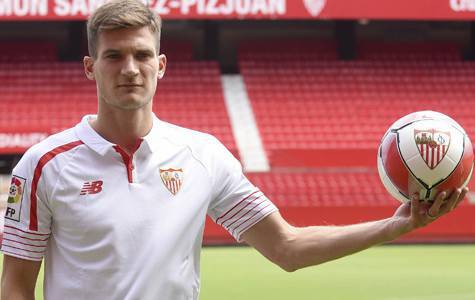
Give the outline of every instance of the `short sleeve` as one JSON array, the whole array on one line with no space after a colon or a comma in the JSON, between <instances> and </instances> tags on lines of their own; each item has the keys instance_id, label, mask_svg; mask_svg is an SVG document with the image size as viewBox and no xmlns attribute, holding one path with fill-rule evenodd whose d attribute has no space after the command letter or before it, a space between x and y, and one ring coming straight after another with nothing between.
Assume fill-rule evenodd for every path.
<instances>
[{"instance_id":1,"label":"short sleeve","mask_svg":"<svg viewBox=\"0 0 475 300\"><path fill-rule=\"evenodd\" d=\"M36 163L30 158L31 156L25 154L13 171L11 181L4 218L4 229L1 250L4 254L28 260L42 261L50 235L51 214L46 202L42 180L35 170Z\"/></svg>"},{"instance_id":2,"label":"short sleeve","mask_svg":"<svg viewBox=\"0 0 475 300\"><path fill-rule=\"evenodd\" d=\"M251 183L243 173L241 164L222 144L216 141L216 147L212 150L213 154L212 174L213 182L213 194L211 204L208 213L215 223L223 227L239 242L241 242L241 235L247 230L273 212L277 211L277 207L255 186Z\"/></svg>"}]
</instances>

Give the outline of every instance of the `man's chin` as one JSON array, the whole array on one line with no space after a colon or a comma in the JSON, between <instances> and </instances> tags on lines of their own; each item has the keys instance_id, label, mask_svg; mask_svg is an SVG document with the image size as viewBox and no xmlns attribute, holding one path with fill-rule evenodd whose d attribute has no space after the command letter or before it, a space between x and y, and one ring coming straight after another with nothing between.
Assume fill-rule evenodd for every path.
<instances>
[{"instance_id":1,"label":"man's chin","mask_svg":"<svg viewBox=\"0 0 475 300\"><path fill-rule=\"evenodd\" d=\"M130 97L128 98L122 99L115 105L113 105L117 108L125 110L135 110L140 109L144 107L151 102L147 101L142 98L136 97Z\"/></svg>"}]
</instances>

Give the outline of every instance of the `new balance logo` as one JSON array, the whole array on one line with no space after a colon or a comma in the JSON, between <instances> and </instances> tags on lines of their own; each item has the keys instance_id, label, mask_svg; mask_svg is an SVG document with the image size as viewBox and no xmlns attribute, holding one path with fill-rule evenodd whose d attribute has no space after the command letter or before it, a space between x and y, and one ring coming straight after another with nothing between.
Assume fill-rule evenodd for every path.
<instances>
[{"instance_id":1,"label":"new balance logo","mask_svg":"<svg viewBox=\"0 0 475 300\"><path fill-rule=\"evenodd\" d=\"M102 189L103 181L99 180L100 181L85 182L80 193L80 195L92 194L96 194L102 191Z\"/></svg>"}]
</instances>

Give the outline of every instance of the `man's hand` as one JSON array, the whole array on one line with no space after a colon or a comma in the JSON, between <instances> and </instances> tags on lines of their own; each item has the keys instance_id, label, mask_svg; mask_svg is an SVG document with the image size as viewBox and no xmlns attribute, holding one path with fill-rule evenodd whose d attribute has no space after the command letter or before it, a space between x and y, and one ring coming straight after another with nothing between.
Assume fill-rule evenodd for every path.
<instances>
[{"instance_id":1,"label":"man's hand","mask_svg":"<svg viewBox=\"0 0 475 300\"><path fill-rule=\"evenodd\" d=\"M439 193L433 202L422 202L417 194L414 194L410 202L403 204L399 207L393 216L397 220L396 224L401 230L400 234L404 234L413 230L427 225L456 208L464 198L468 192L468 188L466 187L462 189L457 189L450 194L450 191L446 191Z\"/></svg>"}]
</instances>

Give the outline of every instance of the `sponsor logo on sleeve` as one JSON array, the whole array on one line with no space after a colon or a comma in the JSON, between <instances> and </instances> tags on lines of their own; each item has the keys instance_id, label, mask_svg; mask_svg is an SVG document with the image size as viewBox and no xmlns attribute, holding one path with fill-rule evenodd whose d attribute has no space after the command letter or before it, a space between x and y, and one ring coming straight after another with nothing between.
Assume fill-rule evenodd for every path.
<instances>
[{"instance_id":1,"label":"sponsor logo on sleeve","mask_svg":"<svg viewBox=\"0 0 475 300\"><path fill-rule=\"evenodd\" d=\"M25 189L26 183L26 179L19 176L13 175L12 177L7 203L7 207L5 213L5 218L16 221L20 221L21 206Z\"/></svg>"}]
</instances>

